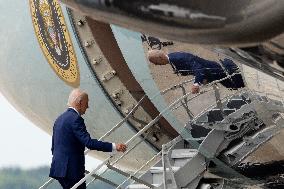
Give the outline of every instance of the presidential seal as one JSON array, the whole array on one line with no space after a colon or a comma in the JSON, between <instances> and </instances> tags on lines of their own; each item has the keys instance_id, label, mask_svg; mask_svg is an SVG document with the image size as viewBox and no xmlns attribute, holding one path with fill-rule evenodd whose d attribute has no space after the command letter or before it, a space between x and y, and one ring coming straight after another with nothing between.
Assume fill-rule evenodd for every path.
<instances>
[{"instance_id":1,"label":"presidential seal","mask_svg":"<svg viewBox=\"0 0 284 189\"><path fill-rule=\"evenodd\" d=\"M78 87L80 82L79 71L77 63L77 59L74 50L71 40L62 12L61 8L57 0L30 0L30 7L34 29L40 46L48 62L59 77L69 85L73 87Z\"/></svg>"}]
</instances>

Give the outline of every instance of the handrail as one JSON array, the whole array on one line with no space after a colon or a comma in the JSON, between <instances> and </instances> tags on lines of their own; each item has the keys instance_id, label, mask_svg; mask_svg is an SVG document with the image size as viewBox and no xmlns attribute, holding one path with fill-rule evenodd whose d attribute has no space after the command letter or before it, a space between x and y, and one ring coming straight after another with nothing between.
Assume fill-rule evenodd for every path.
<instances>
[{"instance_id":1,"label":"handrail","mask_svg":"<svg viewBox=\"0 0 284 189\"><path fill-rule=\"evenodd\" d=\"M174 145L175 145L182 139L180 135L179 136L165 144L167 146L169 146L168 151L170 151ZM147 162L137 170L133 173L133 177L134 176L139 172L152 161L162 153L162 149L159 153L154 156ZM130 177L128 178L115 189L119 189L117 188L122 185L126 182L131 179ZM142 175L137 178L139 179L144 175Z\"/></svg>"},{"instance_id":2,"label":"handrail","mask_svg":"<svg viewBox=\"0 0 284 189\"><path fill-rule=\"evenodd\" d=\"M159 115L146 126L142 129L139 132L126 142L126 144L127 144L131 142L136 138L138 138L135 136L140 136L146 130L156 123L162 116L167 111L182 100L185 98L187 103L188 102L198 96L208 91L210 91L209 90L205 91L207 90L201 92L194 96L190 99L186 99L188 96L192 93L187 93L182 96L182 97L175 101L169 106L162 111ZM129 119L130 116L132 115L134 111L136 111L146 97L148 95L144 95L131 110L125 117L124 119L123 119L111 129L107 132L101 137L97 140L102 140L108 136L118 128ZM152 100L157 97L157 96L166 94L169 91L175 89L180 88L189 83L193 81L195 79L191 79L179 83L172 86L163 90L163 91L157 93L149 100ZM203 88L207 86L210 86L219 82L227 79L235 75L241 73L234 73L232 74L219 80L213 82L200 87ZM38 189L43 189L53 182L54 178L51 178ZM88 150L90 149L85 150L84 155L89 154L87 153L91 150ZM102 167L101 164L97 167ZM104 161L107 161L111 158L108 158L108 159ZM73 189L75 185L71 188ZM93 170L95 173L97 170L96 171ZM104 163L103 163L102 164L106 164Z\"/></svg>"},{"instance_id":3,"label":"handrail","mask_svg":"<svg viewBox=\"0 0 284 189\"><path fill-rule=\"evenodd\" d=\"M165 89L164 90L157 93L150 98L151 101L159 95L163 95L167 93L168 91L179 88L184 88L183 86L193 81L195 79L188 79L190 80L183 81L179 83ZM133 108L122 121L115 126L115 128L117 128L123 124L123 122L125 122L136 109L137 111L138 106L141 105L142 101L144 100L147 95L144 95ZM113 165L119 161L122 158L126 155L127 155L128 151L125 152L125 153L112 164ZM96 178L93 178L88 184L87 182L87 186L92 182L96 180ZM100 175L104 173L106 170L100 174ZM183 91L184 93L185 95L185 91ZM141 141L139 143L143 141L141 139ZM113 131L116 129L111 130Z\"/></svg>"},{"instance_id":4,"label":"handrail","mask_svg":"<svg viewBox=\"0 0 284 189\"><path fill-rule=\"evenodd\" d=\"M149 160L138 169L131 175L126 179L118 186L117 187L116 189L120 189L119 188L133 177L145 167L156 158L160 155L162 151L161 151L158 153ZM140 178L139 176L138 178Z\"/></svg>"},{"instance_id":5,"label":"handrail","mask_svg":"<svg viewBox=\"0 0 284 189\"><path fill-rule=\"evenodd\" d=\"M253 94L259 93L263 94L268 98L270 98L266 95L269 95L282 99L282 102L284 106L284 102L283 97L272 93L261 91L253 89L243 89L239 91L237 92L239 93L235 93L231 95L226 96L222 98L220 98L221 101L225 100L235 95L240 93L245 92ZM195 118L191 121L194 121L203 114L207 111L214 106L216 106L216 102L210 105L205 109L201 112L195 116Z\"/></svg>"},{"instance_id":6,"label":"handrail","mask_svg":"<svg viewBox=\"0 0 284 189\"><path fill-rule=\"evenodd\" d=\"M107 132L101 137L97 140L102 140L106 137L108 136L118 128L129 119L129 118L133 113L133 112L137 110L142 103L146 98L147 95L144 95L131 110L124 118L110 130ZM191 79L179 83L172 86L163 90L164 91L159 92L154 95L153 96L153 97L149 99L152 100L157 97L157 96L166 94L169 91L180 87L184 85L189 83L190 82L194 80L192 79ZM41 186L40 185L39 189L43 189L45 188L55 180L54 178L51 178ZM88 154L90 150L88 149L84 151L84 155L86 155Z\"/></svg>"},{"instance_id":7,"label":"handrail","mask_svg":"<svg viewBox=\"0 0 284 189\"><path fill-rule=\"evenodd\" d=\"M210 86L214 86L216 84L229 78L235 75L242 74L238 72L239 73L234 73L230 75L219 80L216 80L212 82L202 86L200 87L202 88ZM195 116L195 118L199 116L209 109L210 108L215 105L216 105L216 101L215 103L213 103L210 105L200 113ZM217 99L221 101L231 96L236 95L234 94L230 95L229 95L222 98Z\"/></svg>"},{"instance_id":8,"label":"handrail","mask_svg":"<svg viewBox=\"0 0 284 189\"><path fill-rule=\"evenodd\" d=\"M127 145L137 138L138 137L152 126L162 117L162 115L174 106L185 98L189 96L192 93L188 92L190 93L187 93L181 97L179 98L162 111L161 110L160 114L147 125L138 132L125 143ZM112 155L107 158L93 170L88 174L83 177L79 182L74 185L71 189L75 189L88 179L90 178L92 174L93 174L97 171L111 159L113 155ZM208 91L205 90L197 94L190 98L190 100L195 98L200 95ZM116 155L115 153L114 155Z\"/></svg>"},{"instance_id":9,"label":"handrail","mask_svg":"<svg viewBox=\"0 0 284 189\"><path fill-rule=\"evenodd\" d=\"M203 114L205 114L203 113L207 111L214 106L216 106L216 102L214 103L213 103L210 105L205 109L201 112L195 116L195 118L191 121L194 121ZM225 100L237 94L248 90L244 89L240 90L242 91L238 91L238 93L235 93L231 95L226 96L222 98L220 98L221 101Z\"/></svg>"},{"instance_id":10,"label":"handrail","mask_svg":"<svg viewBox=\"0 0 284 189\"><path fill-rule=\"evenodd\" d=\"M132 174L118 186L117 187L116 189L120 188L123 184L132 178L140 171L151 162L158 156L163 152L161 150L159 153L154 156L144 164L137 170ZM174 140L167 143L167 145L170 144L172 146L176 144L176 143L180 141L181 137L180 136L174 139ZM119 161L122 157L123 156L127 154L124 153L120 158L116 159L116 161L112 163L112 166ZM129 150L130 152L133 149L143 141L142 139L141 141L140 141ZM91 181L86 185L88 186L89 184L95 180L97 179L95 178L93 178L92 181ZM104 172L100 174L100 175L104 173L106 170ZM140 178L139 176L138 178Z\"/></svg>"},{"instance_id":11,"label":"handrail","mask_svg":"<svg viewBox=\"0 0 284 189\"><path fill-rule=\"evenodd\" d=\"M238 74L242 74L240 73L234 73L230 75L219 80L216 80L210 83L206 84L202 86L200 86L200 89L207 87L213 86L214 85L233 76ZM216 105L216 102L213 103L206 108L201 112L194 116L195 117L192 121L196 120L196 118L197 118L209 109ZM221 101L226 99L236 94L235 92L234 94L225 96L225 97L218 99ZM239 89L237 93L240 93L244 91L247 91L247 89L241 89L240 91ZM177 105L179 106L172 108L175 109L176 109L183 105L181 104L182 105ZM187 102L191 101L189 100L185 101ZM212 90L209 90L205 92L211 91Z\"/></svg>"},{"instance_id":12,"label":"handrail","mask_svg":"<svg viewBox=\"0 0 284 189\"><path fill-rule=\"evenodd\" d=\"M193 81L193 79L189 79L189 80L184 81L174 85L170 87L165 89L162 91L157 93L151 98L150 99L152 100L158 96L159 94L163 95L167 93L168 91L181 87L183 87L183 85L187 84ZM113 131L124 123L130 116L134 111L138 109L139 105L141 105L142 101L146 98L147 95L144 95L133 108L122 121L117 124L113 129L109 131L109 133ZM116 163L126 155L130 152L129 151L133 149L136 145L134 147L129 150L128 150L111 165L114 165ZM97 178L93 178L88 184L87 182L87 186L96 179ZM137 144L139 144L144 140L142 140ZM105 134L104 136L110 136L106 134ZM100 174L100 175L104 173L106 170L104 172Z\"/></svg>"},{"instance_id":13,"label":"handrail","mask_svg":"<svg viewBox=\"0 0 284 189\"><path fill-rule=\"evenodd\" d=\"M114 131L122 125L130 116L138 107L139 106L139 102L142 102L146 96L143 96L134 108L130 111L126 117L117 124L110 130L107 132L97 140L102 140L108 136ZM55 180L54 178L50 178L49 180L40 187L39 188L39 189L43 189L45 188ZM91 151L88 149L84 151L84 155L86 155Z\"/></svg>"},{"instance_id":14,"label":"handrail","mask_svg":"<svg viewBox=\"0 0 284 189\"><path fill-rule=\"evenodd\" d=\"M40 185L39 189L44 189L45 188L55 180L54 178L51 178L41 186Z\"/></svg>"},{"instance_id":15,"label":"handrail","mask_svg":"<svg viewBox=\"0 0 284 189\"><path fill-rule=\"evenodd\" d=\"M143 132L149 128L160 119L161 116L165 114L164 113L170 109L182 100L186 98L187 98L190 93L187 93L175 101L169 106L165 109L153 120L145 127L135 135L126 142L126 144L128 144L133 141L136 137L143 133ZM139 171L145 167L148 163L149 162L153 161L152 160L155 156L151 159L144 165L133 174L117 187L118 188L131 178L134 175ZM206 92L210 90L205 90L192 97L187 101L189 101ZM214 85L214 84L223 80L227 79L227 77L214 82L213 82L208 85L204 85L207 86L209 86ZM231 77L236 74L241 74L239 73L235 73L229 76L228 77ZM225 98L229 98L227 97L231 95L229 95L225 97ZM222 100L219 98L217 99L220 101ZM171 89L170 87L167 91Z\"/></svg>"},{"instance_id":16,"label":"handrail","mask_svg":"<svg viewBox=\"0 0 284 189\"><path fill-rule=\"evenodd\" d=\"M144 140L141 140L136 144L129 149L118 158L114 161L115 162L109 163L113 166L115 164L125 156L131 151L135 148L140 144L142 143L140 142L143 142L147 136L146 136L143 138ZM87 182L87 186L91 183L95 181L96 179L97 178L93 178L88 184ZM99 176L106 172L107 170L107 169L102 172L103 173L98 174Z\"/></svg>"}]
</instances>

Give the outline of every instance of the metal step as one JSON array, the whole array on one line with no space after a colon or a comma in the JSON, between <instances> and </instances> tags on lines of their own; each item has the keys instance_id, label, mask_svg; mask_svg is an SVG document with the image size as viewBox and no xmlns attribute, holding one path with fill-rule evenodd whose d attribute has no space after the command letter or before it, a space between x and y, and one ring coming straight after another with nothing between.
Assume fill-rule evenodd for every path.
<instances>
[{"instance_id":1,"label":"metal step","mask_svg":"<svg viewBox=\"0 0 284 189\"><path fill-rule=\"evenodd\" d=\"M184 149L179 146L173 146L179 149L174 149L170 151L166 152L169 158L167 162L171 162L165 168L158 163L162 162L158 162L139 178L151 184L151 186L147 186L137 182L128 186L127 189L146 189L154 186L160 188L164 188L164 182L167 183L167 188L176 188L176 186L184 188L196 189L196 187L201 183L199 183L205 172L207 167L207 163L204 156L200 154L197 149ZM212 134L222 132L217 130L213 130L215 131L209 135L215 137L217 136ZM205 140L210 140L206 144L212 141L211 137L207 136ZM210 153L212 153L212 158L215 153L216 149ZM216 147L217 148L220 142L216 142L217 144ZM206 146L203 141L202 146ZM171 165L172 173L169 167ZM167 176L164 179L164 173ZM215 144L215 141L213 140L214 144ZM174 184L177 183L177 185Z\"/></svg>"},{"instance_id":2,"label":"metal step","mask_svg":"<svg viewBox=\"0 0 284 189\"><path fill-rule=\"evenodd\" d=\"M131 184L127 186L126 189L149 189L151 188L142 184ZM158 185L154 184L153 185L154 187L158 187Z\"/></svg>"},{"instance_id":3,"label":"metal step","mask_svg":"<svg viewBox=\"0 0 284 189\"><path fill-rule=\"evenodd\" d=\"M180 184L178 185L181 186L186 186L193 181L201 174L206 170L206 164L205 157L199 153L193 157L182 167L177 171L175 173L176 183Z\"/></svg>"},{"instance_id":4,"label":"metal step","mask_svg":"<svg viewBox=\"0 0 284 189\"><path fill-rule=\"evenodd\" d=\"M142 184L132 184L130 185L129 185L125 188L128 189L149 189L151 188Z\"/></svg>"},{"instance_id":5,"label":"metal step","mask_svg":"<svg viewBox=\"0 0 284 189\"><path fill-rule=\"evenodd\" d=\"M202 123L208 124L209 123L221 122L224 118L224 116L227 116L235 112L240 109L245 105L251 103L251 100L248 94L246 93L242 93L240 94L234 95L227 100L221 103L222 109L223 107L223 112L219 109L221 108L216 105L216 107L209 110L202 115L196 120L196 124L199 125Z\"/></svg>"},{"instance_id":6,"label":"metal step","mask_svg":"<svg viewBox=\"0 0 284 189\"><path fill-rule=\"evenodd\" d=\"M176 149L172 150L171 158L176 159L187 158L191 158L195 156L198 152L198 150L194 149Z\"/></svg>"},{"instance_id":7,"label":"metal step","mask_svg":"<svg viewBox=\"0 0 284 189\"><path fill-rule=\"evenodd\" d=\"M202 173L200 176L199 176L190 183L185 187L182 189L196 189L203 175Z\"/></svg>"},{"instance_id":8,"label":"metal step","mask_svg":"<svg viewBox=\"0 0 284 189\"><path fill-rule=\"evenodd\" d=\"M252 103L251 102L250 94L246 92L243 93L239 96L245 101L248 103Z\"/></svg>"},{"instance_id":9,"label":"metal step","mask_svg":"<svg viewBox=\"0 0 284 189\"><path fill-rule=\"evenodd\" d=\"M127 177L131 176L131 178L131 179L135 181L151 188L152 186L152 185L146 182L145 181L138 178L134 176L132 176L130 174L123 171L117 168L112 166L109 164L107 164L107 167L112 170L122 175Z\"/></svg>"},{"instance_id":10,"label":"metal step","mask_svg":"<svg viewBox=\"0 0 284 189\"><path fill-rule=\"evenodd\" d=\"M118 185L110 180L96 174L92 174L92 178L93 177L102 181L103 182L104 182L114 187L117 187ZM85 169L85 174L89 174L90 172L86 170Z\"/></svg>"},{"instance_id":11,"label":"metal step","mask_svg":"<svg viewBox=\"0 0 284 189\"><path fill-rule=\"evenodd\" d=\"M156 174L163 173L163 167L152 167L151 166L150 171L152 174ZM179 167L172 167L172 170L175 172L179 170L181 168ZM169 168L167 168L166 171L169 171Z\"/></svg>"},{"instance_id":12,"label":"metal step","mask_svg":"<svg viewBox=\"0 0 284 189\"><path fill-rule=\"evenodd\" d=\"M224 116L223 115L227 116L228 115L235 112L237 110L233 109L223 109L223 113L220 109L212 109L207 113L208 121L209 123L220 122L224 119Z\"/></svg>"},{"instance_id":13,"label":"metal step","mask_svg":"<svg viewBox=\"0 0 284 189\"><path fill-rule=\"evenodd\" d=\"M194 149L180 149L181 146L175 146L179 148L179 149L174 149L168 152L169 157L171 164L172 173L170 169L167 164L165 171L166 177L165 183L167 183L167 189L176 188L174 183L178 183L179 187L194 189L198 186L201 178L202 178L207 166L204 156L198 153L198 150ZM147 189L151 187L164 188L164 167L159 164L161 162L157 162L155 166L152 167L138 179L143 180L151 184L151 186L147 186L138 182L132 184L127 187L129 189Z\"/></svg>"},{"instance_id":14,"label":"metal step","mask_svg":"<svg viewBox=\"0 0 284 189\"><path fill-rule=\"evenodd\" d=\"M247 92L243 92L243 93L236 94L231 97L231 99L237 99L246 100L244 101L249 102L250 98L249 99L249 94Z\"/></svg>"},{"instance_id":15,"label":"metal step","mask_svg":"<svg viewBox=\"0 0 284 189\"><path fill-rule=\"evenodd\" d=\"M248 104L242 99L229 99L228 103L227 104L228 109L240 109L243 105Z\"/></svg>"},{"instance_id":16,"label":"metal step","mask_svg":"<svg viewBox=\"0 0 284 189\"><path fill-rule=\"evenodd\" d=\"M152 173L153 183L151 184L156 184L161 185L163 181L163 171L164 171L163 167L152 167L151 166L150 171ZM179 169L181 168L179 167L172 167L173 172L175 172ZM168 167L166 170L166 174L169 174L170 171Z\"/></svg>"},{"instance_id":17,"label":"metal step","mask_svg":"<svg viewBox=\"0 0 284 189\"><path fill-rule=\"evenodd\" d=\"M177 167L181 167L185 165L188 161L198 153L198 150L194 149L176 149L172 150L171 156L172 160L173 158L174 164L173 166Z\"/></svg>"},{"instance_id":18,"label":"metal step","mask_svg":"<svg viewBox=\"0 0 284 189\"><path fill-rule=\"evenodd\" d=\"M212 186L209 184L201 184L200 187L200 189L212 189Z\"/></svg>"}]
</instances>

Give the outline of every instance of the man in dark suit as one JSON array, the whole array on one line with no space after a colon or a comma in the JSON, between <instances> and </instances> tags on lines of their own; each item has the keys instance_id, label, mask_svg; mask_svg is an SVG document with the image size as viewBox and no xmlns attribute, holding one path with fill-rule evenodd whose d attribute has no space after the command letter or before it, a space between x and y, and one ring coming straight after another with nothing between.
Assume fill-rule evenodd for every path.
<instances>
[{"instance_id":1,"label":"man in dark suit","mask_svg":"<svg viewBox=\"0 0 284 189\"><path fill-rule=\"evenodd\" d=\"M198 93L200 85L209 83L216 80L219 80L226 77L231 74L239 72L239 68L233 61L229 59L224 59L219 65L217 62L206 60L192 54L183 52L175 52L167 54L160 50L152 50L148 52L148 58L150 62L156 65L160 65L171 64L172 67L175 73L183 75L187 75L192 74L195 76L195 81L192 87L192 93ZM241 74L237 74L219 83L221 83L224 87L232 89L237 89L245 86Z\"/></svg>"},{"instance_id":2,"label":"man in dark suit","mask_svg":"<svg viewBox=\"0 0 284 189\"><path fill-rule=\"evenodd\" d=\"M91 139L90 134L87 132L84 120L81 115L85 114L88 107L88 103L89 99L87 94L79 89L74 89L70 94L68 101L69 108L62 114L57 118L54 124L53 130L52 143L52 149L51 149L53 156L50 171L50 177L54 178L59 181L63 189L69 189L77 183L81 179L84 177L85 169L85 157L84 152L86 146L89 149L107 152L111 152L115 150L120 152L124 152L127 148L125 144L116 144L107 142L99 141L95 139ZM85 189L87 184L83 183L77 188L81 189Z\"/></svg>"}]
</instances>

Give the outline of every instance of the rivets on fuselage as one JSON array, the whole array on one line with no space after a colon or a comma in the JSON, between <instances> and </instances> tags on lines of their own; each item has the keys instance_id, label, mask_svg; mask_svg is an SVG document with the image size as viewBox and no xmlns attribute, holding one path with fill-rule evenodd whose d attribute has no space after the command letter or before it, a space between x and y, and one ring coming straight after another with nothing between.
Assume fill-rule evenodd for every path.
<instances>
[{"instance_id":1,"label":"rivets on fuselage","mask_svg":"<svg viewBox=\"0 0 284 189\"><path fill-rule=\"evenodd\" d=\"M93 40L87 40L89 41L85 41L84 44L85 47L90 47L96 42Z\"/></svg>"},{"instance_id":2,"label":"rivets on fuselage","mask_svg":"<svg viewBox=\"0 0 284 189\"><path fill-rule=\"evenodd\" d=\"M77 21L77 25L81 27L85 25L86 21L87 20L80 19Z\"/></svg>"}]
</instances>

